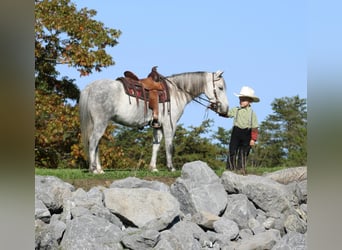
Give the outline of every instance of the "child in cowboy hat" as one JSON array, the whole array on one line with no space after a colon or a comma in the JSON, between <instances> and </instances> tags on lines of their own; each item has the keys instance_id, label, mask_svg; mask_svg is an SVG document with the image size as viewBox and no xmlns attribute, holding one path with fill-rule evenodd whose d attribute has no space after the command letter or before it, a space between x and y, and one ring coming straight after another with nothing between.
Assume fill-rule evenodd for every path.
<instances>
[{"instance_id":1,"label":"child in cowboy hat","mask_svg":"<svg viewBox=\"0 0 342 250\"><path fill-rule=\"evenodd\" d=\"M233 108L228 111L227 117L234 118L233 128L229 145L229 155L228 155L226 168L232 170L237 170L243 174L246 174L246 166L247 158L252 145L254 146L258 136L258 122L257 117L254 111L252 110L251 105L252 102L259 102L260 100L254 93L253 89L247 86L243 86L239 94L235 94L239 98L240 102L240 106Z\"/></svg>"}]
</instances>

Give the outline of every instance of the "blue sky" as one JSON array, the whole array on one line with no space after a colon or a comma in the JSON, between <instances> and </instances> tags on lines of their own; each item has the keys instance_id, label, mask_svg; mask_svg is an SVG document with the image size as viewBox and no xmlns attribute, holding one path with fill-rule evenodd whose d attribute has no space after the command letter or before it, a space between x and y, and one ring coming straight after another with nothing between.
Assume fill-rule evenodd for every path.
<instances>
[{"instance_id":1,"label":"blue sky","mask_svg":"<svg viewBox=\"0 0 342 250\"><path fill-rule=\"evenodd\" d=\"M115 65L86 77L80 77L76 69L65 66L59 66L60 73L74 79L81 90L88 84L96 79L107 78L114 79L123 75L124 70L130 70L134 72L140 77L145 77L150 71L151 67L157 65L160 73L166 76L172 74L195 71L210 71L223 70L227 88L227 96L231 108L238 105L238 99L234 94L239 92L243 85L252 87L261 101L252 105L257 115L260 124L272 111L271 104L275 98L288 97L298 95L302 98L307 98L307 80L306 15L307 9L306 2L297 0L277 1L272 0L250 1L215 0L209 1L178 1L159 1L155 0L137 1L128 0L122 1L84 0L75 2L78 8L85 7L96 10L97 14L94 18L102 22L108 27L121 30L122 34L118 40L120 44L106 51L114 57ZM206 109L193 101L186 108L180 122L186 127L191 126L199 126L206 116ZM210 111L208 117L214 120L214 132L218 126L230 129L232 125L232 119L223 118Z\"/></svg>"}]
</instances>

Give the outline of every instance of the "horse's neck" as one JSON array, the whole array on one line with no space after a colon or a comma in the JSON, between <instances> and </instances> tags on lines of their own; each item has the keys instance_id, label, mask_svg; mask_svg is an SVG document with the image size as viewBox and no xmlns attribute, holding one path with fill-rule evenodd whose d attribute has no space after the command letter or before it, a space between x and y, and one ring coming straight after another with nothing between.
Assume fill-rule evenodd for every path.
<instances>
[{"instance_id":1,"label":"horse's neck","mask_svg":"<svg viewBox=\"0 0 342 250\"><path fill-rule=\"evenodd\" d=\"M178 92L178 95L186 95L188 100L189 101L190 101L201 94L204 93L207 80L207 76L205 72L198 72L194 73L189 73L182 75L177 75L173 77L169 77L170 81L174 87L176 92Z\"/></svg>"}]
</instances>

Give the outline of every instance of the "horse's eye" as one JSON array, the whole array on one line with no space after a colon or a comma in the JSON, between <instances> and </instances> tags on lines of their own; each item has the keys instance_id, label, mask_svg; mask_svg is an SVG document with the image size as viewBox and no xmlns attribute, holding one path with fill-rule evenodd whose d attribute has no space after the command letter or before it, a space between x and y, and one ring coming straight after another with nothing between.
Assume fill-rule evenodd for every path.
<instances>
[{"instance_id":1,"label":"horse's eye","mask_svg":"<svg viewBox=\"0 0 342 250\"><path fill-rule=\"evenodd\" d=\"M223 88L221 85L219 88L218 86L219 90L221 90L222 92Z\"/></svg>"}]
</instances>

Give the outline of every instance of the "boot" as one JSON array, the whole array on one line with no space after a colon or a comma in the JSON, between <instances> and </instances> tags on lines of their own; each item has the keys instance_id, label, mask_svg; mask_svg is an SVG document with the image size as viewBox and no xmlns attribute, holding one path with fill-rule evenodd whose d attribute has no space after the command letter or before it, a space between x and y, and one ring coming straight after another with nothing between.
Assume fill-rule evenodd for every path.
<instances>
[{"instance_id":1,"label":"boot","mask_svg":"<svg viewBox=\"0 0 342 250\"><path fill-rule=\"evenodd\" d=\"M235 160L236 156L235 154L233 155L228 155L226 165L226 169L231 171L235 170L236 166L235 165Z\"/></svg>"}]
</instances>

